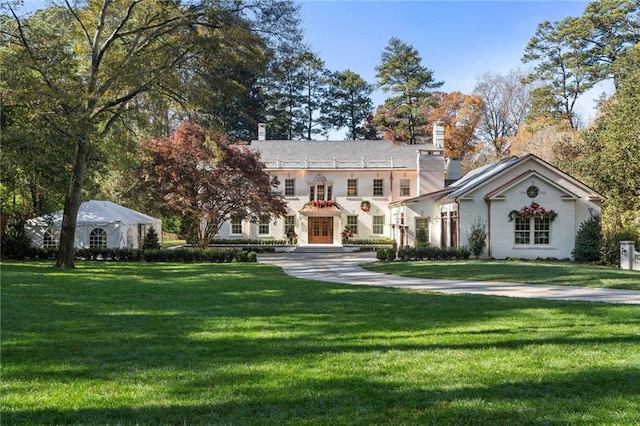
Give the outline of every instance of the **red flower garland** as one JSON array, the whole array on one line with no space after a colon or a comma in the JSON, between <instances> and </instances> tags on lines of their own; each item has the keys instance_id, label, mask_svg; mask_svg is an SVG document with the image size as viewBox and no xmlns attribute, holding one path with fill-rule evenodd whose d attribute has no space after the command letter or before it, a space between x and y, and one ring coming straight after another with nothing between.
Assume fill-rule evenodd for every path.
<instances>
[{"instance_id":1,"label":"red flower garland","mask_svg":"<svg viewBox=\"0 0 640 426\"><path fill-rule=\"evenodd\" d=\"M557 217L557 213L553 210L547 210L536 202L532 202L530 206L526 206L519 210L512 210L508 215L510 221L517 217L524 218L538 217L543 218L549 218L550 223Z\"/></svg>"}]
</instances>

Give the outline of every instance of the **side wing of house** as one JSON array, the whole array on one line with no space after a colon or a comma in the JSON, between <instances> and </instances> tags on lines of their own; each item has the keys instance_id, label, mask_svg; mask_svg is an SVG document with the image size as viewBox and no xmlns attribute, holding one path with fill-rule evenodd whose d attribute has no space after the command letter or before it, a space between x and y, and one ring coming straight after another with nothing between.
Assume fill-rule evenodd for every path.
<instances>
[{"instance_id":1,"label":"side wing of house","mask_svg":"<svg viewBox=\"0 0 640 426\"><path fill-rule=\"evenodd\" d=\"M528 155L461 194L457 198L460 244L467 245L470 231L476 222L486 225L488 237L487 256L497 258L571 258L574 246L576 233L581 223L593 215L600 214L603 197L585 185L558 169L532 155Z\"/></svg>"}]
</instances>

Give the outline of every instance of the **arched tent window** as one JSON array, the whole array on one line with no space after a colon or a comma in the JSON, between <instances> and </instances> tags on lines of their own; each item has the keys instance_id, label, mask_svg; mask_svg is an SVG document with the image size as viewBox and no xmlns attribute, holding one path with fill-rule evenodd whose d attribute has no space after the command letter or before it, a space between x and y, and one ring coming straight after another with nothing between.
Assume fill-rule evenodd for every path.
<instances>
[{"instance_id":1,"label":"arched tent window","mask_svg":"<svg viewBox=\"0 0 640 426\"><path fill-rule=\"evenodd\" d=\"M107 235L105 231L101 228L96 228L91 231L89 238L89 244L90 248L107 248Z\"/></svg>"},{"instance_id":2,"label":"arched tent window","mask_svg":"<svg viewBox=\"0 0 640 426\"><path fill-rule=\"evenodd\" d=\"M129 248L133 248L134 244L134 237L133 230L132 228L128 228L127 233L127 247Z\"/></svg>"},{"instance_id":3,"label":"arched tent window","mask_svg":"<svg viewBox=\"0 0 640 426\"><path fill-rule=\"evenodd\" d=\"M58 246L58 242L55 237L55 231L52 229L48 229L44 231L43 240L43 246L46 248L53 248Z\"/></svg>"}]
</instances>

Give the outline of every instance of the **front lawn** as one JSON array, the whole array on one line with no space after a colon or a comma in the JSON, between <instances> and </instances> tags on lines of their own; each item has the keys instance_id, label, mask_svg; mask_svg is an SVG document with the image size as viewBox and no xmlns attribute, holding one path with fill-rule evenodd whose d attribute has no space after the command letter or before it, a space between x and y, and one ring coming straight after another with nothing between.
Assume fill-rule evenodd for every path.
<instances>
[{"instance_id":1,"label":"front lawn","mask_svg":"<svg viewBox=\"0 0 640 426\"><path fill-rule=\"evenodd\" d=\"M80 263L75 271L54 270L49 263L10 263L2 263L2 379L0 399L1 424L146 424L305 425L528 424L637 424L640 417L640 308L632 306L443 294L322 283L288 277L277 267L261 264Z\"/></svg>"},{"instance_id":2,"label":"front lawn","mask_svg":"<svg viewBox=\"0 0 640 426\"><path fill-rule=\"evenodd\" d=\"M612 288L632 290L640 290L640 272L622 270L614 268L563 262L551 262L496 260L487 261L483 260L465 260L463 261L425 261L379 263L363 265L366 269L376 272L409 277L460 280L492 281L516 283L542 284L599 288Z\"/></svg>"}]
</instances>

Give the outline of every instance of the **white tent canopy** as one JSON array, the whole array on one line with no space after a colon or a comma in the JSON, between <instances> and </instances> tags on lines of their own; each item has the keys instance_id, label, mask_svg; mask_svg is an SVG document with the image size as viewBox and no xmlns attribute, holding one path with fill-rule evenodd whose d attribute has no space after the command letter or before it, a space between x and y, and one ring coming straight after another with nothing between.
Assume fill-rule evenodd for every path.
<instances>
[{"instance_id":1,"label":"white tent canopy","mask_svg":"<svg viewBox=\"0 0 640 426\"><path fill-rule=\"evenodd\" d=\"M150 226L155 229L160 240L162 233L161 220L130 209L109 201L91 200L82 203L78 212L75 236L75 248L103 247L110 248L140 248L143 239ZM50 214L27 220L25 228L27 233L30 237L34 247L44 247L58 245L62 223L63 211L59 210Z\"/></svg>"}]
</instances>

